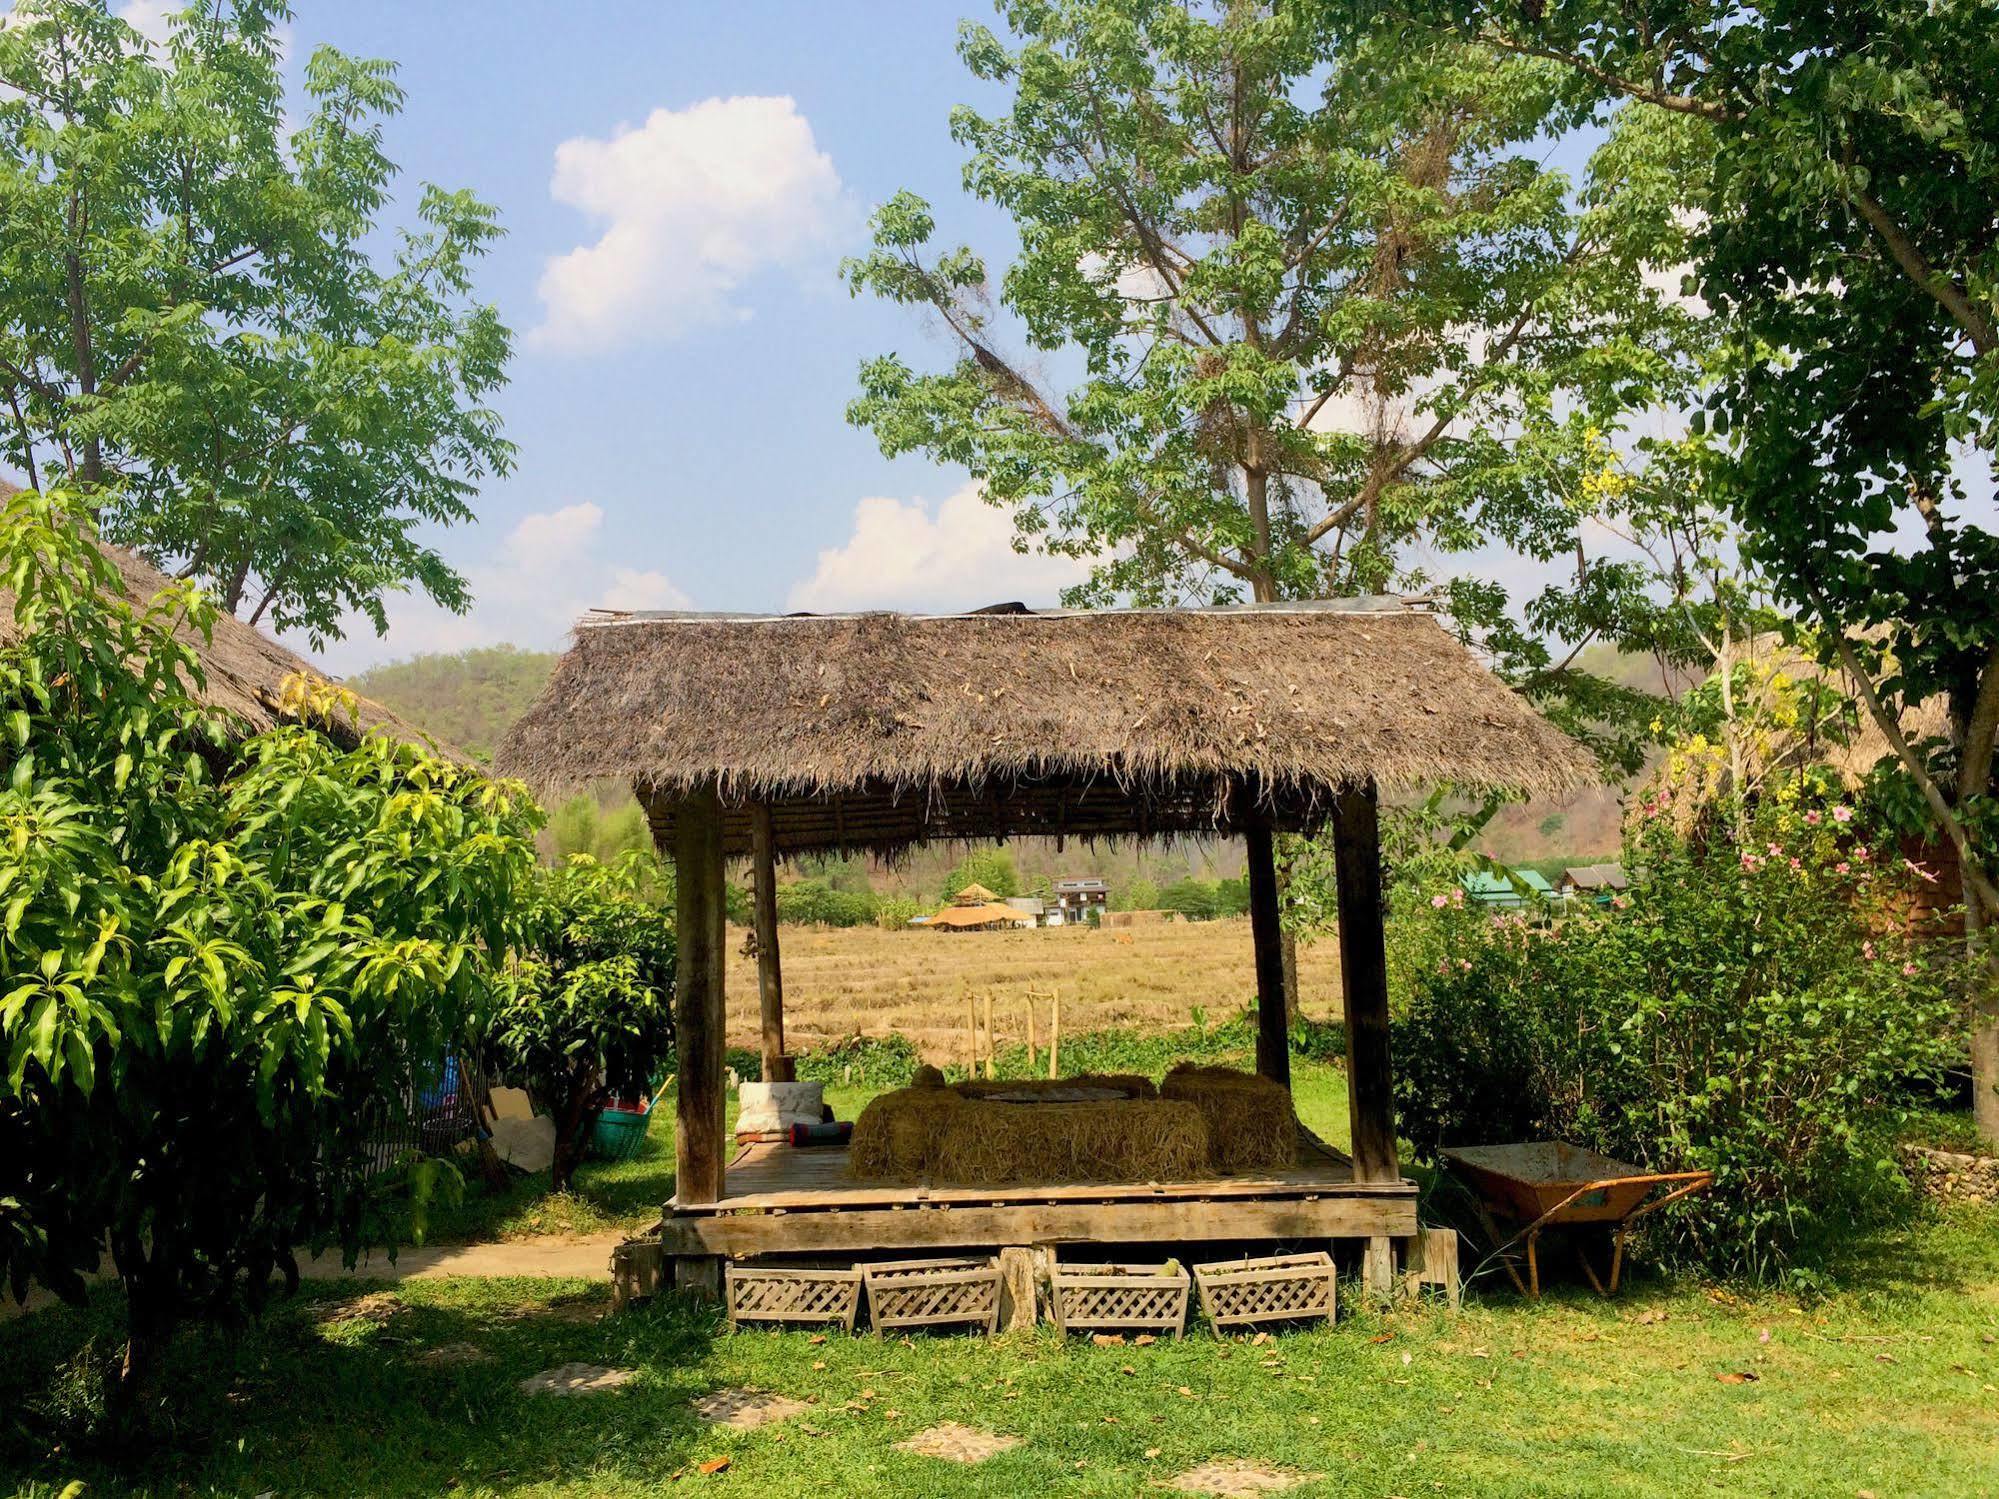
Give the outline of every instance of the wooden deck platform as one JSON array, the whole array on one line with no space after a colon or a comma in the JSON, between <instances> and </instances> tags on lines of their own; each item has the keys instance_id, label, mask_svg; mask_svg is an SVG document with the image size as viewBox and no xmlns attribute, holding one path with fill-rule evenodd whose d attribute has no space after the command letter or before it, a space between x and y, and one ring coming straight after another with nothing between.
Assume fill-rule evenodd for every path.
<instances>
[{"instance_id":1,"label":"wooden deck platform","mask_svg":"<svg viewBox=\"0 0 1999 1499\"><path fill-rule=\"evenodd\" d=\"M992 1247L1071 1243L1156 1243L1406 1237L1417 1232L1416 1185L1407 1181L1356 1183L1347 1157L1318 1141L1309 1139L1298 1167L1278 1173L1152 1183L1076 1183L987 1187L866 1182L850 1176L846 1150L755 1144L743 1147L726 1168L723 1196L715 1202L695 1205L668 1204L658 1234L668 1256L741 1256L774 1253Z\"/></svg>"}]
</instances>

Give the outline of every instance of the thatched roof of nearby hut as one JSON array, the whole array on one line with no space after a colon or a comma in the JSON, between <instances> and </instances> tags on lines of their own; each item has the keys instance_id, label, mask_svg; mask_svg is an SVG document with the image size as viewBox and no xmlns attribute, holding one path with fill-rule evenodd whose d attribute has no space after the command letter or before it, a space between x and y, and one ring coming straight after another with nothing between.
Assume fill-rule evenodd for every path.
<instances>
[{"instance_id":1,"label":"thatched roof of nearby hut","mask_svg":"<svg viewBox=\"0 0 1999 1499\"><path fill-rule=\"evenodd\" d=\"M769 802L779 852L865 847L888 851L923 841L1035 834L1122 838L1239 830L1253 816L1284 830L1318 826L1338 791L1372 781L1390 790L1446 780L1466 787L1560 792L1595 779L1589 756L1483 668L1427 611L1386 600L1201 610L760 617L602 612L585 619L543 694L503 742L497 763L548 792L614 779L632 782L664 834L681 795L715 786L729 809L724 845L732 854L748 847L746 803Z\"/></svg>"},{"instance_id":2,"label":"thatched roof of nearby hut","mask_svg":"<svg viewBox=\"0 0 1999 1499\"><path fill-rule=\"evenodd\" d=\"M301 673L324 680L325 674L304 657L282 647L251 626L227 614L219 614L208 639L186 628L177 633L201 660L205 680L201 699L231 719L245 736L273 728L283 716L282 687L287 679ZM409 743L435 743L429 735L376 702L356 695L354 717L325 726L334 741L350 745L377 727ZM140 606L148 603L170 580L157 569L123 548L100 543L100 549L117 566L127 597ZM11 590L0 589L0 645L12 644L19 638ZM0 479L0 501L17 492L19 487ZM438 745L439 751L462 761L462 753Z\"/></svg>"}]
</instances>

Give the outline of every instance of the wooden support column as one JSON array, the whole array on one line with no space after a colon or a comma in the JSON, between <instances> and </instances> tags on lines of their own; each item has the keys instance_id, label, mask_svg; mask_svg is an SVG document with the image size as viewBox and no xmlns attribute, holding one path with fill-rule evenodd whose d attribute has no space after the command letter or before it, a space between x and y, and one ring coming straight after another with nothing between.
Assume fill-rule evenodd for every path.
<instances>
[{"instance_id":1,"label":"wooden support column","mask_svg":"<svg viewBox=\"0 0 1999 1499\"><path fill-rule=\"evenodd\" d=\"M1257 992L1257 1071L1261 1075L1290 1087L1288 1018L1286 1013L1281 916L1271 828L1265 822L1255 821L1245 830L1252 936Z\"/></svg>"},{"instance_id":2,"label":"wooden support column","mask_svg":"<svg viewBox=\"0 0 1999 1499\"><path fill-rule=\"evenodd\" d=\"M715 791L709 788L681 799L675 813L674 853L676 884L677 973L675 1011L678 1057L676 1202L683 1205L715 1202L723 1193L725 1092L724 1069L726 939L721 809Z\"/></svg>"},{"instance_id":3,"label":"wooden support column","mask_svg":"<svg viewBox=\"0 0 1999 1499\"><path fill-rule=\"evenodd\" d=\"M761 1025L761 1075L764 1082L794 1081L793 1062L784 1049L784 1006L778 926L772 817L768 804L758 803L750 807L753 875L753 919L757 956Z\"/></svg>"},{"instance_id":4,"label":"wooden support column","mask_svg":"<svg viewBox=\"0 0 1999 1499\"><path fill-rule=\"evenodd\" d=\"M1343 986L1355 1181L1367 1182L1399 1180L1392 1081L1377 795L1372 781L1361 788L1342 793L1336 805L1334 829L1339 941Z\"/></svg>"}]
</instances>

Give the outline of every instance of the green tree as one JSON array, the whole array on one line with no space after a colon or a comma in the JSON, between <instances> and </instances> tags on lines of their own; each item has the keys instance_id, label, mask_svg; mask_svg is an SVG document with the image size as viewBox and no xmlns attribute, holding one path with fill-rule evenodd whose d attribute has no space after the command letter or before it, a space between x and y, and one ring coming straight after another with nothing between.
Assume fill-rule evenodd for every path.
<instances>
[{"instance_id":1,"label":"green tree","mask_svg":"<svg viewBox=\"0 0 1999 1499\"><path fill-rule=\"evenodd\" d=\"M1011 852L1001 847L987 847L973 850L945 876L942 889L942 901L949 902L961 891L974 884L982 885L996 896L1004 898L1020 895L1021 886L1019 876Z\"/></svg>"},{"instance_id":2,"label":"green tree","mask_svg":"<svg viewBox=\"0 0 1999 1499\"><path fill-rule=\"evenodd\" d=\"M278 48L288 10L277 0L225 0L188 7L156 49L98 0L20 0L0 35L0 450L35 483L65 481L86 487L106 535L211 586L225 611L322 638L340 635L343 613L356 610L383 632L385 595L414 587L451 610L466 607L466 585L419 532L468 519L478 480L510 469L513 454L486 399L502 384L511 340L493 308L472 298L471 267L499 232L493 211L470 194L422 185L412 227L393 228L383 216L398 184L381 133L403 102L391 65L320 48L305 65L303 118L287 131Z\"/></svg>"},{"instance_id":3,"label":"green tree","mask_svg":"<svg viewBox=\"0 0 1999 1499\"><path fill-rule=\"evenodd\" d=\"M968 25L959 50L972 74L1012 90L1006 111L953 113L969 192L1011 216L1022 249L992 294L985 262L966 247L936 252L931 208L905 192L878 211L873 251L846 266L850 287L922 309L941 321L961 355L951 368L922 374L894 354L866 363L851 414L891 455L916 451L967 467L992 503L1012 510L1021 545L1092 558L1096 569L1071 602L1313 598L1423 585L1418 543L1447 555L1495 541L1545 560L1576 556L1586 517L1573 504L1621 416L1680 389L1689 318L1645 270L1674 258L1679 235L1662 165L1699 148L1692 133L1621 117L1581 189L1544 163L1559 70L1434 37L1387 40L1329 34L1297 7L1148 0L1000 4L1012 40ZM1576 728L1593 725L1621 699L1514 628L1499 642ZM1541 604L1545 625L1619 637L1643 594L1612 567ZM1497 630L1508 614L1503 589L1457 589L1451 604L1466 632ZM1007 352L1011 324L1033 357Z\"/></svg>"},{"instance_id":4,"label":"green tree","mask_svg":"<svg viewBox=\"0 0 1999 1499\"><path fill-rule=\"evenodd\" d=\"M1966 476L1991 489L1999 438L1999 29L1985 0L1888 0L1744 7L1712 0L1558 0L1530 6L1453 0L1430 10L1490 46L1563 64L1580 108L1618 96L1661 115L1704 122L1717 144L1715 173L1690 184L1686 208L1702 222L1689 253L1701 291L1729 334L1710 416L1727 441L1729 501L1745 525L1745 543L1784 599L1820 626L1821 651L1847 668L1929 827L1955 847L1964 872L1970 947L1985 962L1972 1039L1978 1132L1999 1144L1999 821L1994 752L1999 724L1999 533L1975 520ZM1947 704L1950 732L1924 743L1903 732L1911 707L1932 698ZM1388 28L1406 29L1411 8L1397 6Z\"/></svg>"},{"instance_id":5,"label":"green tree","mask_svg":"<svg viewBox=\"0 0 1999 1499\"><path fill-rule=\"evenodd\" d=\"M510 946L513 899L531 872L537 811L525 793L378 736L344 752L322 731L299 722L242 742L199 699L201 664L191 645L215 616L202 594L177 583L143 606L125 600L115 571L91 541L83 499L19 493L0 510L0 573L12 595L15 642L0 649L4 784L0 797L0 1258L17 1297L33 1280L76 1300L106 1247L125 1292L130 1328L120 1388L137 1390L161 1342L182 1318L262 1305L276 1273L296 1283L295 1249L392 1244L399 1213L380 1214L368 1170L379 1133L488 1001L491 956ZM336 690L300 683L292 707L319 722L346 711Z\"/></svg>"},{"instance_id":6,"label":"green tree","mask_svg":"<svg viewBox=\"0 0 1999 1499\"><path fill-rule=\"evenodd\" d=\"M541 871L521 912L522 944L501 981L501 999L486 1033L493 1061L524 1082L554 1120L556 1134L550 1184L557 1193L568 1190L589 1141L591 1127L609 1100L648 1092L673 1052L672 994L676 952L671 915L655 900L655 865L643 856L629 855L613 864L577 857L555 871Z\"/></svg>"}]
</instances>

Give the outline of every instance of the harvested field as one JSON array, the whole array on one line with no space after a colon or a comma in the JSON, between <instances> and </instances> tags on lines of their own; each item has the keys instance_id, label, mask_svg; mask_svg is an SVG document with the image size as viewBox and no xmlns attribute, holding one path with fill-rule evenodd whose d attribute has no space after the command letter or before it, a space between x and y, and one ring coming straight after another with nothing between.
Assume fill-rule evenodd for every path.
<instances>
[{"instance_id":1,"label":"harvested field","mask_svg":"<svg viewBox=\"0 0 1999 1499\"><path fill-rule=\"evenodd\" d=\"M1237 919L1139 926L1126 930L1067 928L961 933L865 928L829 929L787 926L781 930L788 1044L796 1051L852 1033L908 1035L934 1061L961 1060L966 1048L966 995L995 995L995 1028L1002 1045L1025 1040L1025 993L1060 987L1065 1034L1119 1027L1150 1033L1184 1027L1198 1005L1216 1020L1252 1001L1254 986L1249 922ZM728 986L730 1043L754 1046L758 1032L755 961L742 955L744 931L731 929ZM1304 1013L1318 1020L1341 1014L1336 946L1328 941L1299 949ZM1037 1011L1038 1040L1046 1046L1046 1000Z\"/></svg>"}]
</instances>

